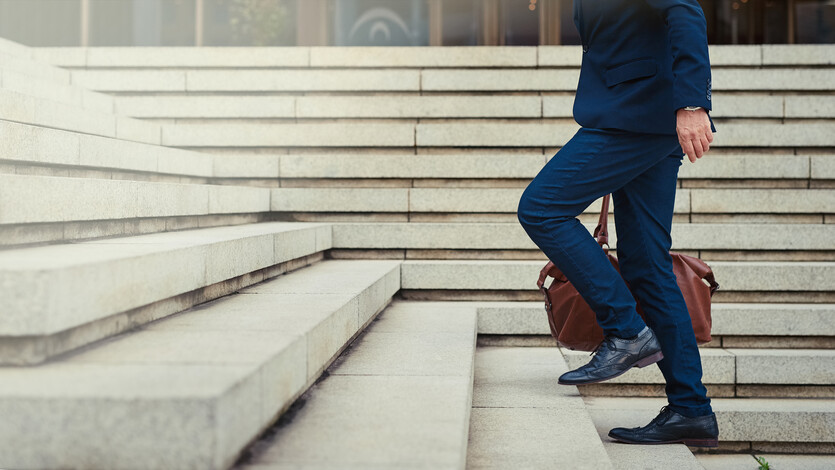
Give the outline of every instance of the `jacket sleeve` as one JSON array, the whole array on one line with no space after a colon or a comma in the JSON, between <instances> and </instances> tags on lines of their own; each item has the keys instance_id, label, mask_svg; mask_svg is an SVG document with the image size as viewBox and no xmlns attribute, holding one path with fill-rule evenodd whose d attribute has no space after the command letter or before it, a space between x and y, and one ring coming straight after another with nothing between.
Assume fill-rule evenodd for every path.
<instances>
[{"instance_id":1,"label":"jacket sleeve","mask_svg":"<svg viewBox=\"0 0 835 470\"><path fill-rule=\"evenodd\" d=\"M702 9L697 0L645 0L647 4L658 12L665 21L668 29L672 51L674 82L674 99L675 109L691 106L699 106L711 110L711 76L706 29L706 20Z\"/></svg>"}]
</instances>

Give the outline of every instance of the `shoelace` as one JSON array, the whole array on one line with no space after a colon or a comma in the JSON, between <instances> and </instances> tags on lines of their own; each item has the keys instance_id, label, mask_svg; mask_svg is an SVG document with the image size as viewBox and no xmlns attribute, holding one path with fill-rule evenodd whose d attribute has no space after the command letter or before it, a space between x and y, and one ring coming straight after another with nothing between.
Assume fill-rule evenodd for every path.
<instances>
[{"instance_id":1,"label":"shoelace","mask_svg":"<svg viewBox=\"0 0 835 470\"><path fill-rule=\"evenodd\" d=\"M610 350L615 349L615 345L611 338L607 336L600 342L590 354L590 356L594 356L589 362L589 364L595 364L595 362L600 356L600 352L605 349L609 349Z\"/></svg>"},{"instance_id":2,"label":"shoelace","mask_svg":"<svg viewBox=\"0 0 835 470\"><path fill-rule=\"evenodd\" d=\"M660 426L667 422L672 415L672 411L669 407L669 405L664 405L660 410L659 415L657 416L649 423L650 425L655 424Z\"/></svg>"}]
</instances>

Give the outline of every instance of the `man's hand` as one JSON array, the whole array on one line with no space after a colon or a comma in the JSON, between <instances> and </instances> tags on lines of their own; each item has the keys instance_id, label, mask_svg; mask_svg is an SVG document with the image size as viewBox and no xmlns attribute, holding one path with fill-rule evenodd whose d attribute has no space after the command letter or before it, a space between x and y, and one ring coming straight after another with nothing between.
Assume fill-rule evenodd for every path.
<instances>
[{"instance_id":1,"label":"man's hand","mask_svg":"<svg viewBox=\"0 0 835 470\"><path fill-rule=\"evenodd\" d=\"M682 108L678 110L676 114L677 120L677 133L682 149L689 159L693 163L707 153L710 145L713 141L713 136L707 112L703 109L699 109L694 111L688 111Z\"/></svg>"}]
</instances>

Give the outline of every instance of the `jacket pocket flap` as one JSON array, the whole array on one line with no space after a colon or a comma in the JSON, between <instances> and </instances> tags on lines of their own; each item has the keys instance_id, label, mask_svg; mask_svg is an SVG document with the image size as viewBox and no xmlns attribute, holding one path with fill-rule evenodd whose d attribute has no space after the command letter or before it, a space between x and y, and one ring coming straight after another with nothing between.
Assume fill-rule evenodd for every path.
<instances>
[{"instance_id":1,"label":"jacket pocket flap","mask_svg":"<svg viewBox=\"0 0 835 470\"><path fill-rule=\"evenodd\" d=\"M657 62L653 59L645 59L635 61L607 70L604 75L607 87L611 87L623 82L634 79L648 77L655 75L658 69Z\"/></svg>"}]
</instances>

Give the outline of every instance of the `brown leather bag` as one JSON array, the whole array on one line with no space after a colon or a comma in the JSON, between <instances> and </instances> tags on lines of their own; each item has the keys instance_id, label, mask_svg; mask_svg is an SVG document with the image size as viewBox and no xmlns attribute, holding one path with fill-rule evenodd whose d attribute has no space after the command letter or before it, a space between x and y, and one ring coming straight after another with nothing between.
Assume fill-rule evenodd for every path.
<instances>
[{"instance_id":1,"label":"brown leather bag","mask_svg":"<svg viewBox=\"0 0 835 470\"><path fill-rule=\"evenodd\" d=\"M558 268L550 260L541 271L537 284L545 299L545 306L552 334L560 345L574 350L593 351L602 341L604 337L602 328L598 325L594 312ZM700 259L678 253L671 252L674 273L688 308L697 342L703 344L711 341L711 298L719 286L710 267ZM594 232L594 236L614 267L619 270L617 258L608 252L608 213L610 196L606 195L603 199L599 222ZM554 280L547 289L544 284L547 276L551 276ZM645 319L644 312L638 303L637 311Z\"/></svg>"}]
</instances>

